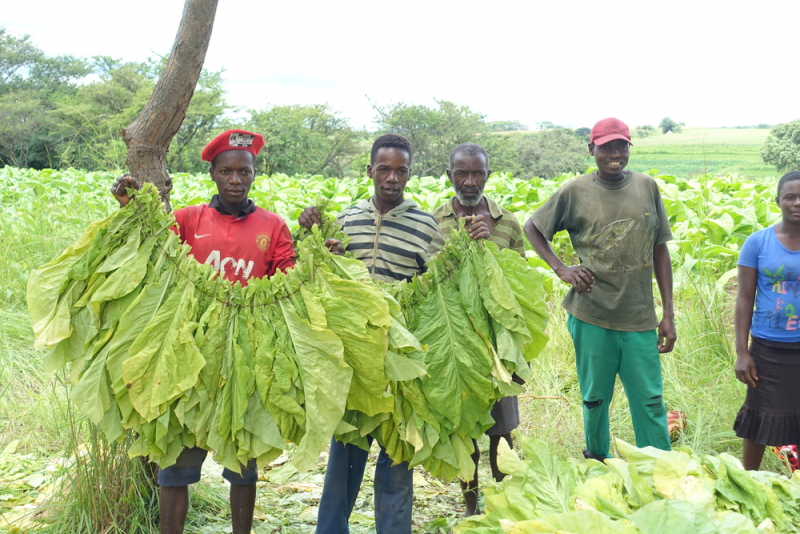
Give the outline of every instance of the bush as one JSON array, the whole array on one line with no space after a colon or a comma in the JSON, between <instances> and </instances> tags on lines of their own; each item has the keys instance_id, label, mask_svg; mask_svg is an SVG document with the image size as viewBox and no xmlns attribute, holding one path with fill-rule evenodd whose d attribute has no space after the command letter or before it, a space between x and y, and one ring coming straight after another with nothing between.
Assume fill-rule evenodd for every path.
<instances>
[{"instance_id":1,"label":"bush","mask_svg":"<svg viewBox=\"0 0 800 534\"><path fill-rule=\"evenodd\" d=\"M661 122L659 126L664 134L669 132L678 133L682 130L682 124L680 124L668 117L661 120Z\"/></svg>"},{"instance_id":2,"label":"bush","mask_svg":"<svg viewBox=\"0 0 800 534\"><path fill-rule=\"evenodd\" d=\"M795 170L800 170L800 119L791 122L777 125L772 128L769 135L761 149L762 160L766 163L775 165L779 172L787 172Z\"/></svg>"},{"instance_id":3,"label":"bush","mask_svg":"<svg viewBox=\"0 0 800 534\"><path fill-rule=\"evenodd\" d=\"M654 134L656 130L653 126L649 125L644 125L642 126L637 126L635 129L635 133L636 137L640 138L644 138Z\"/></svg>"},{"instance_id":4,"label":"bush","mask_svg":"<svg viewBox=\"0 0 800 534\"><path fill-rule=\"evenodd\" d=\"M520 136L517 140L517 146L519 170L518 174L522 177L527 178L537 177L550 179L568 172L583 173L587 167L585 160L588 154L586 146L572 134L564 130L554 129L556 130L546 130L534 135Z\"/></svg>"}]
</instances>

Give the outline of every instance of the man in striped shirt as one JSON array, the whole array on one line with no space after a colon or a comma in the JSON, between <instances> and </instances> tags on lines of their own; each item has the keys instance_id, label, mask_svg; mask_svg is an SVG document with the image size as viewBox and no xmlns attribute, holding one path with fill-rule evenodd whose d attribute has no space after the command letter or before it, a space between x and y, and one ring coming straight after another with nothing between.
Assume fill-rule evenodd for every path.
<instances>
[{"instance_id":1,"label":"man in striped shirt","mask_svg":"<svg viewBox=\"0 0 800 534\"><path fill-rule=\"evenodd\" d=\"M450 165L447 174L457 194L432 213L446 238L452 230L458 228L458 219L465 218L470 236L476 239L487 239L497 244L501 249L510 248L521 254L525 254L523 230L514 215L483 194L484 188L491 171L487 151L474 143L465 143L456 147L450 154ZM485 432L490 437L490 463L493 476L499 483L505 475L497 467L497 451L500 439L504 438L511 448L512 444L511 431L519 425L519 415L517 397L506 397L499 400L493 408L491 414L496 424ZM474 479L468 483L461 482L466 504L465 516L477 514L478 464L480 453L477 442L473 439L475 450L472 456L475 463ZM515 381L522 382L515 374Z\"/></svg>"},{"instance_id":2,"label":"man in striped shirt","mask_svg":"<svg viewBox=\"0 0 800 534\"><path fill-rule=\"evenodd\" d=\"M403 136L388 134L378 138L373 145L367 172L373 182L375 193L373 197L342 211L337 220L346 234L352 238L346 249L365 263L374 279L382 281L410 280L414 275L424 272L426 263L444 243L442 234L432 216L419 209L413 201L404 199L404 189L409 178L412 153L410 145ZM348 520L356 501L369 452L352 445L345 445L332 439L326 475L318 513L316 534L345 534L349 532ZM410 534L413 493L413 472L407 462L394 465L382 447L377 462L374 480L375 521L377 534ZM319 211L314 207L308 207L301 214L297 222L307 228L321 223ZM333 253L344 253L341 241L331 239L326 244Z\"/></svg>"}]
</instances>

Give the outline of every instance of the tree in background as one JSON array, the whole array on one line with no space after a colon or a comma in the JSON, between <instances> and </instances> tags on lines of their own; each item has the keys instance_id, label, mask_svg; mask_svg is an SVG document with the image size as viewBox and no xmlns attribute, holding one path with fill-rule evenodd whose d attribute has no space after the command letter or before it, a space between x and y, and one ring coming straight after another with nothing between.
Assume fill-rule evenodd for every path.
<instances>
[{"instance_id":1,"label":"tree in background","mask_svg":"<svg viewBox=\"0 0 800 534\"><path fill-rule=\"evenodd\" d=\"M566 129L554 129L544 131L536 135L522 136L518 143L519 160L521 167L520 176L529 178L536 176L541 178L550 179L567 172L583 173L587 168L586 159L588 153L586 146Z\"/></svg>"},{"instance_id":2,"label":"tree in background","mask_svg":"<svg viewBox=\"0 0 800 534\"><path fill-rule=\"evenodd\" d=\"M800 119L791 122L772 126L770 133L761 149L762 158L765 163L775 165L778 171L783 173L796 170L800 170Z\"/></svg>"},{"instance_id":3,"label":"tree in background","mask_svg":"<svg viewBox=\"0 0 800 534\"><path fill-rule=\"evenodd\" d=\"M47 57L30 40L29 36L16 37L7 33L4 28L0 28L0 165L30 166L41 167L50 165L54 155L53 146L56 140L52 130L57 121L52 112L62 97L76 92L78 81L92 71L85 61L70 56Z\"/></svg>"},{"instance_id":4,"label":"tree in background","mask_svg":"<svg viewBox=\"0 0 800 534\"><path fill-rule=\"evenodd\" d=\"M133 122L145 105L167 60L166 56L157 56L144 63L128 63L106 56L97 56L89 60L67 56L48 57L31 42L28 36L14 37L0 27L0 166L7 165L38 168L70 166L87 169L122 169L126 155L126 145L118 132ZM232 109L225 101L221 72L203 71L186 115L170 145L166 157L167 171L172 172L193 172L205 170L208 166L200 161L199 155L205 142L224 128L225 114Z\"/></svg>"},{"instance_id":5,"label":"tree in background","mask_svg":"<svg viewBox=\"0 0 800 534\"><path fill-rule=\"evenodd\" d=\"M677 133L681 132L682 128L681 124L674 121L671 118L667 117L661 120L659 126L664 134L670 132Z\"/></svg>"},{"instance_id":6,"label":"tree in background","mask_svg":"<svg viewBox=\"0 0 800 534\"><path fill-rule=\"evenodd\" d=\"M19 80L20 76L19 71L32 66L43 57L43 52L30 42L30 35L25 35L19 38L10 35L4 28L0 27L0 90L8 86L15 78Z\"/></svg>"},{"instance_id":7,"label":"tree in background","mask_svg":"<svg viewBox=\"0 0 800 534\"><path fill-rule=\"evenodd\" d=\"M412 175L421 176L441 176L449 164L449 154L453 147L466 142L475 142L479 134L485 131L484 115L472 111L466 106L459 106L451 102L437 100L438 109L422 105L409 105L402 103L381 107L373 104L373 108L377 114L376 123L380 134L387 133L395 133L405 136L409 141L413 150Z\"/></svg>"},{"instance_id":8,"label":"tree in background","mask_svg":"<svg viewBox=\"0 0 800 534\"><path fill-rule=\"evenodd\" d=\"M351 128L346 121L325 105L301 105L275 106L261 111L250 110L249 128L263 134L265 139L265 148L261 157L265 174L282 173L291 175L300 173L321 174L328 176L344 176L346 169L359 152L359 143L364 133Z\"/></svg>"},{"instance_id":9,"label":"tree in background","mask_svg":"<svg viewBox=\"0 0 800 534\"><path fill-rule=\"evenodd\" d=\"M50 115L40 99L32 92L26 91L0 95L0 157L4 163L18 167L28 167L34 144L34 135L36 131L50 122Z\"/></svg>"},{"instance_id":10,"label":"tree in background","mask_svg":"<svg viewBox=\"0 0 800 534\"><path fill-rule=\"evenodd\" d=\"M521 123L517 119L512 121L493 121L485 123L486 131L489 132L498 132L521 131L528 130L528 126Z\"/></svg>"},{"instance_id":11,"label":"tree in background","mask_svg":"<svg viewBox=\"0 0 800 534\"><path fill-rule=\"evenodd\" d=\"M61 98L53 113L58 120L59 141L52 150L60 155L60 165L81 168L122 168L127 150L118 132L133 121L144 106L155 85L148 63L127 63L105 56L97 56L91 61L92 70L99 79L94 82L81 86L74 92Z\"/></svg>"},{"instance_id":12,"label":"tree in background","mask_svg":"<svg viewBox=\"0 0 800 534\"><path fill-rule=\"evenodd\" d=\"M476 142L485 148L489 154L491 169L497 172L510 172L516 177L527 179L535 177L550 179L567 172L583 173L587 167L588 150L583 140L577 138L571 129L563 128L555 128L531 134L483 134Z\"/></svg>"},{"instance_id":13,"label":"tree in background","mask_svg":"<svg viewBox=\"0 0 800 534\"><path fill-rule=\"evenodd\" d=\"M517 146L517 140L526 134L483 133L475 142L484 148L489 155L489 166L495 172L505 172L514 174L514 176L518 176L521 171Z\"/></svg>"},{"instance_id":14,"label":"tree in background","mask_svg":"<svg viewBox=\"0 0 800 534\"><path fill-rule=\"evenodd\" d=\"M591 129L587 127L581 127L576 129L572 134L579 139L588 143L590 138Z\"/></svg>"}]
</instances>

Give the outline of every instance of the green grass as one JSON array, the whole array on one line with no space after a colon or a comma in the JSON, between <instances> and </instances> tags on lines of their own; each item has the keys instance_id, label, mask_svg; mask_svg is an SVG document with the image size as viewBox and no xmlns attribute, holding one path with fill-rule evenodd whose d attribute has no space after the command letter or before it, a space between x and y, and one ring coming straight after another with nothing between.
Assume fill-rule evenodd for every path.
<instances>
[{"instance_id":1,"label":"green grass","mask_svg":"<svg viewBox=\"0 0 800 534\"><path fill-rule=\"evenodd\" d=\"M760 153L761 146L769 133L767 129L707 128L684 128L681 133L671 134L663 134L659 132L646 138L633 138L634 145L631 150L631 157L628 168L642 173L655 168L663 174L684 177L690 177L707 172L722 174L735 173L744 177L761 177L774 176L778 174L774 167L763 162Z\"/></svg>"}]
</instances>

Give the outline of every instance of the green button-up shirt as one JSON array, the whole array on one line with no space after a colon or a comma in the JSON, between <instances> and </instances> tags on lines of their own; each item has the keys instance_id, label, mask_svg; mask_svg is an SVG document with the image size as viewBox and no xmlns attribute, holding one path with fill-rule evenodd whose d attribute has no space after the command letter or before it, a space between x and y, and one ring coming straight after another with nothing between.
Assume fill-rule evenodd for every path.
<instances>
[{"instance_id":1,"label":"green button-up shirt","mask_svg":"<svg viewBox=\"0 0 800 534\"><path fill-rule=\"evenodd\" d=\"M500 206L488 196L484 196L487 201L490 214L496 222L488 239L498 245L500 249L510 248L523 255L525 254L524 235L521 227L515 216L511 212ZM451 230L458 228L458 219L454 211L453 203L455 196L446 202L431 213L439 226L446 240Z\"/></svg>"}]
</instances>

